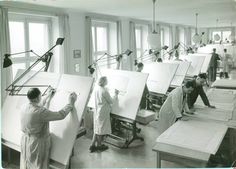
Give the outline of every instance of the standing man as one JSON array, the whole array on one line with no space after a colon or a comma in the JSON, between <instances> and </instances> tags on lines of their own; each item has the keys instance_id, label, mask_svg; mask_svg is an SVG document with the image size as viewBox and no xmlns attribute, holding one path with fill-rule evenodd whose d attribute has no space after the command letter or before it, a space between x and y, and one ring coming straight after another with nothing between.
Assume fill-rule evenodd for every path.
<instances>
[{"instance_id":1,"label":"standing man","mask_svg":"<svg viewBox=\"0 0 236 169\"><path fill-rule=\"evenodd\" d=\"M51 141L49 129L49 122L51 121L60 120L64 119L73 108L77 97L76 93L71 93L68 99L68 103L65 107L58 111L52 111L48 110L49 104L53 95L53 91L50 92L45 99L41 103L41 91L37 88L31 88L27 93L27 98L29 99L29 103L26 107L22 112L21 119L21 129L23 133L21 140L21 154L20 169L49 169L49 157L50 153Z\"/></svg>"},{"instance_id":2,"label":"standing man","mask_svg":"<svg viewBox=\"0 0 236 169\"><path fill-rule=\"evenodd\" d=\"M170 92L167 98L161 108L159 113L160 121L160 125L161 133L162 133L175 123L178 119L187 120L187 118L185 117L183 117L183 112L190 113L190 114L194 113L190 111L187 104L186 96L193 91L194 87L194 85L193 81L187 81L184 85L176 88Z\"/></svg>"},{"instance_id":3,"label":"standing man","mask_svg":"<svg viewBox=\"0 0 236 169\"><path fill-rule=\"evenodd\" d=\"M211 105L210 104L210 103L203 88L203 86L206 81L206 77L207 77L205 73L203 73L199 74L193 81L194 85L195 86L193 91L188 95L187 99L188 103L188 106L191 110L194 106L194 102L195 103L198 97L199 94L202 100L205 105L211 108L215 108L215 106Z\"/></svg>"},{"instance_id":4,"label":"standing man","mask_svg":"<svg viewBox=\"0 0 236 169\"><path fill-rule=\"evenodd\" d=\"M216 52L216 48L213 48L213 51L211 59L209 66L208 72L209 78L210 81L213 82L216 80L217 66L217 61L221 59L220 58L218 54Z\"/></svg>"}]
</instances>

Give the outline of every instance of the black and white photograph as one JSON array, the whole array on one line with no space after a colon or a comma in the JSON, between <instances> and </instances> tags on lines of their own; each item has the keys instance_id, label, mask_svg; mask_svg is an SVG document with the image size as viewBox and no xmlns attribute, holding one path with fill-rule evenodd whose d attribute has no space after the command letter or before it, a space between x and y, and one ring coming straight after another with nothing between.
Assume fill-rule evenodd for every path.
<instances>
[{"instance_id":1,"label":"black and white photograph","mask_svg":"<svg viewBox=\"0 0 236 169\"><path fill-rule=\"evenodd\" d=\"M94 168L236 168L236 0L0 0L0 46L1 116L1 168L22 169L69 169Z\"/></svg>"}]
</instances>

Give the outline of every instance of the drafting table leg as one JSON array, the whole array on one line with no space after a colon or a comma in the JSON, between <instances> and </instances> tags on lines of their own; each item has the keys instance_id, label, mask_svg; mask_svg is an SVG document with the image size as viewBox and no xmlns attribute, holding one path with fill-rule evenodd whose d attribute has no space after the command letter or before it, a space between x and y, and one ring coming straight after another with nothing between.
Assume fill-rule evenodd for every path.
<instances>
[{"instance_id":1,"label":"drafting table leg","mask_svg":"<svg viewBox=\"0 0 236 169\"><path fill-rule=\"evenodd\" d=\"M161 156L160 158L161 155L159 151L157 151L157 168L161 168Z\"/></svg>"}]
</instances>

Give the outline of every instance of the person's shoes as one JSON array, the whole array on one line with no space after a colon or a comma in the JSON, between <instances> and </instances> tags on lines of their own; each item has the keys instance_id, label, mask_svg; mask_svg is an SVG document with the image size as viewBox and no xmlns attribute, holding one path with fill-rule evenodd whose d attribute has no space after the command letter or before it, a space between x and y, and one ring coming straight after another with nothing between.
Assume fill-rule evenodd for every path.
<instances>
[{"instance_id":1,"label":"person's shoes","mask_svg":"<svg viewBox=\"0 0 236 169\"><path fill-rule=\"evenodd\" d=\"M89 147L90 153L92 153L96 151L97 149L98 151L98 147L97 147L93 145Z\"/></svg>"},{"instance_id":2,"label":"person's shoes","mask_svg":"<svg viewBox=\"0 0 236 169\"><path fill-rule=\"evenodd\" d=\"M104 151L108 149L108 146L107 146L103 144L102 145L97 147L98 150Z\"/></svg>"}]
</instances>

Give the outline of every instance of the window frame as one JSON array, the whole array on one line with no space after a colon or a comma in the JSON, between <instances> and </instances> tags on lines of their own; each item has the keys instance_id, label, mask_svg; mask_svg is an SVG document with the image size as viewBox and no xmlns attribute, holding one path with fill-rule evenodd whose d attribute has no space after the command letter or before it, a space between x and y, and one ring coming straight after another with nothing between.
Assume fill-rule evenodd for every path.
<instances>
[{"instance_id":1,"label":"window frame","mask_svg":"<svg viewBox=\"0 0 236 169\"><path fill-rule=\"evenodd\" d=\"M40 16L25 14L21 14L13 13L9 12L9 25L11 21L12 22L22 22L24 27L24 33L25 47L24 51L18 51L21 52L28 51L34 49L30 49L29 38L29 23L41 23L47 25L47 30L48 30L47 34L48 42L47 48L49 49L51 44L52 44L52 18L45 16ZM25 69L29 68L30 64L31 63L36 61L38 57L36 56L31 56L33 52L29 52L24 54L24 57L13 57L11 58L13 63L18 64L25 64ZM10 53L15 53L12 51L10 51ZM11 65L14 66L14 65L15 64Z\"/></svg>"}]
</instances>

